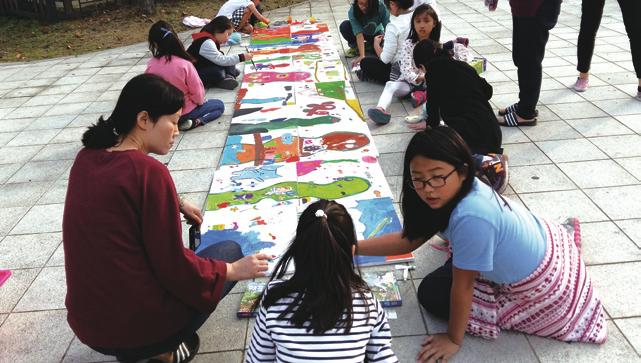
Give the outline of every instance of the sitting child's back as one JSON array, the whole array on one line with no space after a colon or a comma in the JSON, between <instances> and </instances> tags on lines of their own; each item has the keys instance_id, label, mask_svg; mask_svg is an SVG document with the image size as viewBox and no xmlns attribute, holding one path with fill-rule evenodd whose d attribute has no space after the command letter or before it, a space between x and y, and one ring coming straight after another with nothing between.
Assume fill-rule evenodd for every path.
<instances>
[{"instance_id":1,"label":"sitting child's back","mask_svg":"<svg viewBox=\"0 0 641 363\"><path fill-rule=\"evenodd\" d=\"M367 356L367 361L386 362L399 362L391 348L391 334L385 312L378 301L368 292L362 296L358 293L353 293L353 324L349 332L345 332L345 328L341 327L330 329L319 335L313 333L309 319L301 328L295 327L288 319L291 315L280 317L287 307L294 303L297 294L282 298L274 305L267 308L260 306L249 349L247 353L246 362L254 362L275 360L299 361L363 362ZM276 279L268 285L268 289L283 282Z\"/></svg>"}]
</instances>

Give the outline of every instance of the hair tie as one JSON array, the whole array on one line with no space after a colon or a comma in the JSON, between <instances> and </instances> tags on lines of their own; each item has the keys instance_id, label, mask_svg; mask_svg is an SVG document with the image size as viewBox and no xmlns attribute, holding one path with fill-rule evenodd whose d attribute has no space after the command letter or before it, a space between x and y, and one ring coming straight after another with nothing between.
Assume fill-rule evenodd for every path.
<instances>
[{"instance_id":1,"label":"hair tie","mask_svg":"<svg viewBox=\"0 0 641 363\"><path fill-rule=\"evenodd\" d=\"M322 209L318 209L315 213L315 216L320 218L323 217L327 218L326 214L325 213Z\"/></svg>"},{"instance_id":2,"label":"hair tie","mask_svg":"<svg viewBox=\"0 0 641 363\"><path fill-rule=\"evenodd\" d=\"M170 30L163 27L161 27L160 30L164 32L164 33L161 39L163 39L168 36L168 35L172 33Z\"/></svg>"}]
</instances>

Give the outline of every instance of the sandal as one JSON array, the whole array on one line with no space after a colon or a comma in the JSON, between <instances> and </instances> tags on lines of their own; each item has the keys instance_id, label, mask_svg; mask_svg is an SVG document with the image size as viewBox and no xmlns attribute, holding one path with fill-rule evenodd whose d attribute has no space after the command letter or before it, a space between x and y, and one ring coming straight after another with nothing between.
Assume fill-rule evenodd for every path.
<instances>
[{"instance_id":1,"label":"sandal","mask_svg":"<svg viewBox=\"0 0 641 363\"><path fill-rule=\"evenodd\" d=\"M503 117L504 122L498 122L499 126L511 127L526 126L534 126L537 122L537 118L535 117L531 119L523 119L523 121L519 121L518 118L519 116L514 112L510 113L506 113Z\"/></svg>"},{"instance_id":2,"label":"sandal","mask_svg":"<svg viewBox=\"0 0 641 363\"><path fill-rule=\"evenodd\" d=\"M498 109L498 115L500 116L504 116L509 113L515 113L517 109L518 105L518 102L507 107L503 110ZM535 110L534 112L534 116L535 118L538 117L538 110Z\"/></svg>"},{"instance_id":3,"label":"sandal","mask_svg":"<svg viewBox=\"0 0 641 363\"><path fill-rule=\"evenodd\" d=\"M177 347L175 351L171 352L173 353L172 363L188 363L195 357L199 350L200 342L198 335L195 333L188 338ZM157 359L151 359L146 362L148 363L160 363L161 361Z\"/></svg>"}]
</instances>

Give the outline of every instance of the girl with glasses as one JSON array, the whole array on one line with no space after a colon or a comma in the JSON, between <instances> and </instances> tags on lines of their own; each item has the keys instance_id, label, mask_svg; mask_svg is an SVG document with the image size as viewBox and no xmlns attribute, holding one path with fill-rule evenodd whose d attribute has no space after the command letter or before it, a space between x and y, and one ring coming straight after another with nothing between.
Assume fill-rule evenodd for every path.
<instances>
[{"instance_id":1,"label":"girl with glasses","mask_svg":"<svg viewBox=\"0 0 641 363\"><path fill-rule=\"evenodd\" d=\"M418 288L418 301L429 312L440 318L449 320L447 333L427 336L416 359L423 361L449 360L460 348L465 332L494 340L502 329L513 330L565 341L603 343L607 336L602 304L595 294L580 254L580 236L578 220L572 218L567 226L536 217L521 205L507 201L475 177L473 157L464 141L451 127L437 126L416 134L409 143L405 154L401 206L404 219L403 231L358 242L359 255L398 255L414 251L437 233L449 241L451 256L445 264L426 276Z\"/></svg>"}]
</instances>

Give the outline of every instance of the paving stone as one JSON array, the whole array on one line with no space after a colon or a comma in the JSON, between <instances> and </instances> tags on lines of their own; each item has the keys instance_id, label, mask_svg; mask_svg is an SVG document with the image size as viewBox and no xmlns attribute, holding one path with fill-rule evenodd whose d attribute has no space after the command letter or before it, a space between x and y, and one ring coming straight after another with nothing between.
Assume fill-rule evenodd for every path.
<instances>
[{"instance_id":1,"label":"paving stone","mask_svg":"<svg viewBox=\"0 0 641 363\"><path fill-rule=\"evenodd\" d=\"M503 145L504 149L504 154L508 155L509 159L509 166L521 166L552 163L551 161L534 143L528 142L526 143L522 143Z\"/></svg>"},{"instance_id":2,"label":"paving stone","mask_svg":"<svg viewBox=\"0 0 641 363\"><path fill-rule=\"evenodd\" d=\"M28 207L2 207L0 210L0 235L6 235L17 223L25 214L29 209Z\"/></svg>"},{"instance_id":3,"label":"paving stone","mask_svg":"<svg viewBox=\"0 0 641 363\"><path fill-rule=\"evenodd\" d=\"M575 190L563 191L519 194L519 195L527 207L536 215L540 217L544 217L559 222L563 221L570 217L578 217L580 221L588 222L597 221L603 221L607 220L607 216L587 197L581 191Z\"/></svg>"},{"instance_id":4,"label":"paving stone","mask_svg":"<svg viewBox=\"0 0 641 363\"><path fill-rule=\"evenodd\" d=\"M178 145L177 150L200 149L219 148L224 146L226 138L226 134L219 132L207 132L193 133L189 132L184 134Z\"/></svg>"},{"instance_id":5,"label":"paving stone","mask_svg":"<svg viewBox=\"0 0 641 363\"><path fill-rule=\"evenodd\" d=\"M557 166L576 183L581 188L589 188L628 185L638 183L637 179L612 160L598 160L594 161L589 161L566 163L561 163Z\"/></svg>"},{"instance_id":6,"label":"paving stone","mask_svg":"<svg viewBox=\"0 0 641 363\"><path fill-rule=\"evenodd\" d=\"M205 169L179 170L170 172L174 181L178 193L199 192L208 192L210 188L213 179L214 169L212 168Z\"/></svg>"},{"instance_id":7,"label":"paving stone","mask_svg":"<svg viewBox=\"0 0 641 363\"><path fill-rule=\"evenodd\" d=\"M414 135L413 133L403 133L399 134L373 135L373 141L377 148L380 153L405 152L405 151L410 140Z\"/></svg>"},{"instance_id":8,"label":"paving stone","mask_svg":"<svg viewBox=\"0 0 641 363\"><path fill-rule=\"evenodd\" d=\"M68 180L66 179L56 180L53 184L49 184L49 189L42 196L38 201L37 204L51 204L64 203L66 195L67 190Z\"/></svg>"},{"instance_id":9,"label":"paving stone","mask_svg":"<svg viewBox=\"0 0 641 363\"><path fill-rule=\"evenodd\" d=\"M615 222L638 247L641 248L641 219L631 219L627 220L615 221Z\"/></svg>"},{"instance_id":10,"label":"paving stone","mask_svg":"<svg viewBox=\"0 0 641 363\"><path fill-rule=\"evenodd\" d=\"M10 183L14 183L56 180L71 164L73 160L52 160L50 161L32 161L28 162L7 181Z\"/></svg>"},{"instance_id":11,"label":"paving stone","mask_svg":"<svg viewBox=\"0 0 641 363\"><path fill-rule=\"evenodd\" d=\"M510 168L510 184L517 193L539 192L544 191L567 190L575 189L576 187L572 181L566 177L560 169L556 165L546 164L548 165L515 166Z\"/></svg>"},{"instance_id":12,"label":"paving stone","mask_svg":"<svg viewBox=\"0 0 641 363\"><path fill-rule=\"evenodd\" d=\"M581 251L584 262L588 265L635 261L641 261L641 250L623 232L614 222L599 222L595 223L581 223Z\"/></svg>"},{"instance_id":13,"label":"paving stone","mask_svg":"<svg viewBox=\"0 0 641 363\"><path fill-rule=\"evenodd\" d=\"M204 353L209 352L215 352L223 350L242 350L244 347L245 337L248 323L248 319L240 319L236 317L236 313L240 299L240 294L229 295L220 302L205 324L200 328L198 332L201 341L200 352Z\"/></svg>"},{"instance_id":14,"label":"paving stone","mask_svg":"<svg viewBox=\"0 0 641 363\"><path fill-rule=\"evenodd\" d=\"M13 183L5 184L0 186L0 204L4 207L29 207L33 205L35 201L37 201L48 188L50 184L49 182L29 182L27 183Z\"/></svg>"},{"instance_id":15,"label":"paving stone","mask_svg":"<svg viewBox=\"0 0 641 363\"><path fill-rule=\"evenodd\" d=\"M24 293L41 270L35 267L34 269L13 269L12 274L2 287L2 294L0 294L0 312L7 313L11 312Z\"/></svg>"},{"instance_id":16,"label":"paving stone","mask_svg":"<svg viewBox=\"0 0 641 363\"><path fill-rule=\"evenodd\" d=\"M61 363L82 363L105 362L110 362L115 361L115 357L113 356L104 355L95 351L86 345L81 342L76 336L75 336L63 358Z\"/></svg>"},{"instance_id":17,"label":"paving stone","mask_svg":"<svg viewBox=\"0 0 641 363\"><path fill-rule=\"evenodd\" d=\"M11 314L0 328L0 339L3 343L3 353L0 357L0 362L22 363L45 362L59 362L62 358L74 335L66 322L66 310L54 310L52 311L43 311Z\"/></svg>"},{"instance_id":18,"label":"paving stone","mask_svg":"<svg viewBox=\"0 0 641 363\"><path fill-rule=\"evenodd\" d=\"M66 127L75 117L71 115L58 115L56 116L49 116L41 117L30 123L26 128L26 130L36 130L59 129Z\"/></svg>"},{"instance_id":19,"label":"paving stone","mask_svg":"<svg viewBox=\"0 0 641 363\"><path fill-rule=\"evenodd\" d=\"M570 103L549 105L548 106L551 110L562 119L573 119L593 117L600 117L607 116L606 113L596 106L589 102L574 102Z\"/></svg>"},{"instance_id":20,"label":"paving stone","mask_svg":"<svg viewBox=\"0 0 641 363\"><path fill-rule=\"evenodd\" d=\"M200 354L196 355L192 362L197 363L242 363L244 358L243 351L224 351L226 352L212 353Z\"/></svg>"},{"instance_id":21,"label":"paving stone","mask_svg":"<svg viewBox=\"0 0 641 363\"><path fill-rule=\"evenodd\" d=\"M46 266L50 267L57 266L64 266L65 261L64 260L64 247L62 243L60 243L53 254L51 256L49 260L47 261Z\"/></svg>"},{"instance_id":22,"label":"paving stone","mask_svg":"<svg viewBox=\"0 0 641 363\"><path fill-rule=\"evenodd\" d=\"M0 164L0 183L3 183L11 177L11 176L23 165L19 163L16 163L12 164Z\"/></svg>"},{"instance_id":23,"label":"paving stone","mask_svg":"<svg viewBox=\"0 0 641 363\"><path fill-rule=\"evenodd\" d=\"M43 129L39 130L26 130L21 132L8 143L7 146L17 146L38 145L42 145L46 144L54 138L60 131L60 129Z\"/></svg>"},{"instance_id":24,"label":"paving stone","mask_svg":"<svg viewBox=\"0 0 641 363\"><path fill-rule=\"evenodd\" d=\"M606 361L629 362L638 362L639 358L621 333L611 321L608 321L608 340L601 346L593 344L583 343L563 343L549 339L531 336L527 337L540 361L543 363L552 362L599 362Z\"/></svg>"},{"instance_id":25,"label":"paving stone","mask_svg":"<svg viewBox=\"0 0 641 363\"><path fill-rule=\"evenodd\" d=\"M11 232L11 234L29 234L34 233L57 232L62 231L62 224L63 204L50 204L48 205L41 205L33 206Z\"/></svg>"},{"instance_id":26,"label":"paving stone","mask_svg":"<svg viewBox=\"0 0 641 363\"><path fill-rule=\"evenodd\" d=\"M33 161L60 160L73 160L82 147L82 144L79 142L71 142L73 143L50 144L44 147L33 157Z\"/></svg>"},{"instance_id":27,"label":"paving stone","mask_svg":"<svg viewBox=\"0 0 641 363\"><path fill-rule=\"evenodd\" d=\"M586 189L585 192L610 218L614 219L637 218L641 218L641 185L636 185L632 186L625 186L604 188Z\"/></svg>"},{"instance_id":28,"label":"paving stone","mask_svg":"<svg viewBox=\"0 0 641 363\"><path fill-rule=\"evenodd\" d=\"M641 296L641 277L638 272L641 267L641 262L631 262L625 263L589 266L588 270L594 284L596 291L609 315L613 318L631 317L641 315L641 306L638 302L638 297Z\"/></svg>"},{"instance_id":29,"label":"paving stone","mask_svg":"<svg viewBox=\"0 0 641 363\"><path fill-rule=\"evenodd\" d=\"M5 237L0 243L0 266L11 269L40 267L44 266L47 261L61 242L61 235L58 233L49 233L47 234L40 234L9 236Z\"/></svg>"},{"instance_id":30,"label":"paving stone","mask_svg":"<svg viewBox=\"0 0 641 363\"><path fill-rule=\"evenodd\" d=\"M621 136L611 136L590 138L590 141L602 150L612 158L641 156L641 136L637 135L623 135Z\"/></svg>"},{"instance_id":31,"label":"paving stone","mask_svg":"<svg viewBox=\"0 0 641 363\"><path fill-rule=\"evenodd\" d=\"M592 160L605 159L608 157L589 141L585 139L575 139L571 140L543 141L535 143L550 159L556 163L577 161Z\"/></svg>"},{"instance_id":32,"label":"paving stone","mask_svg":"<svg viewBox=\"0 0 641 363\"><path fill-rule=\"evenodd\" d=\"M627 339L637 352L641 352L641 317L636 318L618 319L614 320L614 322Z\"/></svg>"},{"instance_id":33,"label":"paving stone","mask_svg":"<svg viewBox=\"0 0 641 363\"><path fill-rule=\"evenodd\" d=\"M220 155L222 151L222 148L209 148L207 149L179 150L174 152L171 160L168 165L169 170L180 170L204 168L216 168L218 164Z\"/></svg>"},{"instance_id":34,"label":"paving stone","mask_svg":"<svg viewBox=\"0 0 641 363\"><path fill-rule=\"evenodd\" d=\"M608 136L628 134L632 133L633 128L623 122L620 122L611 117L600 117L598 118L575 119L567 120L567 123L575 129L585 137Z\"/></svg>"},{"instance_id":35,"label":"paving stone","mask_svg":"<svg viewBox=\"0 0 641 363\"><path fill-rule=\"evenodd\" d=\"M64 309L65 305L66 287L65 270L63 266L58 267L45 267L36 278L15 307L13 312L60 309Z\"/></svg>"}]
</instances>

